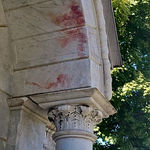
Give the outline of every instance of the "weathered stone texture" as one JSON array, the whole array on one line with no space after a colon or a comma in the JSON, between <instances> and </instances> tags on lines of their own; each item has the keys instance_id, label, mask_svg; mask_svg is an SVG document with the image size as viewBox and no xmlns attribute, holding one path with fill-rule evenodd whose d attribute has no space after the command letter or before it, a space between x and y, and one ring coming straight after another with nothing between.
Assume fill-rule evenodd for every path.
<instances>
[{"instance_id":1,"label":"weathered stone texture","mask_svg":"<svg viewBox=\"0 0 150 150\"><path fill-rule=\"evenodd\" d=\"M93 62L95 61L90 61L91 75L91 87L95 87L100 91L103 96L104 96L104 81L103 78L104 80L104 76L103 72L104 70L103 69L103 65Z\"/></svg>"},{"instance_id":2,"label":"weathered stone texture","mask_svg":"<svg viewBox=\"0 0 150 150\"><path fill-rule=\"evenodd\" d=\"M57 31L62 29L74 27L84 25L84 18L81 4L79 0L69 1L71 0L62 0L64 1L59 0L55 1L51 1L45 1L38 3L33 4L35 5L29 5L12 10L7 11L7 13L6 13L12 34L12 39L16 39L35 35L44 33ZM11 5L11 1L4 2L6 6Z\"/></svg>"},{"instance_id":3,"label":"weathered stone texture","mask_svg":"<svg viewBox=\"0 0 150 150\"><path fill-rule=\"evenodd\" d=\"M0 27L4 27L7 26L6 21L5 14L3 9L2 0L0 0Z\"/></svg>"},{"instance_id":4,"label":"weathered stone texture","mask_svg":"<svg viewBox=\"0 0 150 150\"><path fill-rule=\"evenodd\" d=\"M56 148L56 143L53 141L52 136L54 133L49 127L46 127L46 141L44 142L43 149L41 150L55 150Z\"/></svg>"},{"instance_id":5,"label":"weathered stone texture","mask_svg":"<svg viewBox=\"0 0 150 150\"><path fill-rule=\"evenodd\" d=\"M18 125L20 121L21 113L21 111L19 110L15 111L14 111L10 113L10 121L8 133L8 141L7 150L11 149L9 150L15 150L16 148L16 141L17 135Z\"/></svg>"},{"instance_id":6,"label":"weathered stone texture","mask_svg":"<svg viewBox=\"0 0 150 150\"><path fill-rule=\"evenodd\" d=\"M35 67L33 66L43 65L65 61L76 59L89 57L94 61L99 64L102 64L101 60L100 47L98 42L97 31L94 29L90 27L86 28L80 27L60 32L50 33L25 39L15 41L12 43L16 56L16 62L15 69L18 70L24 68Z\"/></svg>"},{"instance_id":7,"label":"weathered stone texture","mask_svg":"<svg viewBox=\"0 0 150 150\"><path fill-rule=\"evenodd\" d=\"M18 142L17 140L18 144L17 149L20 150L24 149L25 150L34 150L32 149L41 150L43 147L43 141L45 137L45 124L38 120L30 114L29 114L25 112L23 112L22 117L21 123L18 129Z\"/></svg>"},{"instance_id":8,"label":"weathered stone texture","mask_svg":"<svg viewBox=\"0 0 150 150\"><path fill-rule=\"evenodd\" d=\"M10 121L8 141L7 150L31 150L35 149L38 150L42 150L45 138L46 138L45 133L45 124L39 120L34 116L30 113L27 112L23 110L11 110L10 117Z\"/></svg>"},{"instance_id":9,"label":"weathered stone texture","mask_svg":"<svg viewBox=\"0 0 150 150\"><path fill-rule=\"evenodd\" d=\"M10 76L11 78L10 73L11 68L10 65L11 67L11 62L9 49L8 34L8 28L6 27L0 27L0 89L8 93L10 92Z\"/></svg>"},{"instance_id":10,"label":"weathered stone texture","mask_svg":"<svg viewBox=\"0 0 150 150\"><path fill-rule=\"evenodd\" d=\"M0 139L0 150L5 150L6 146L6 141Z\"/></svg>"},{"instance_id":11,"label":"weathered stone texture","mask_svg":"<svg viewBox=\"0 0 150 150\"><path fill-rule=\"evenodd\" d=\"M102 3L102 1L96 0L94 1L96 13L98 25L99 31L99 36L101 44L101 53L103 65L104 73L103 71L104 77L104 94L106 98L106 99L110 100L112 97L112 86L111 69L111 65L109 55L108 38L106 30L106 23L104 13L104 9Z\"/></svg>"},{"instance_id":12,"label":"weathered stone texture","mask_svg":"<svg viewBox=\"0 0 150 150\"><path fill-rule=\"evenodd\" d=\"M12 95L20 96L23 95L28 95L37 93L55 91L69 89L77 88L86 87L90 86L90 81L91 83L90 76L90 64L89 60L78 60L76 61L66 62L47 66L36 68L25 70L20 71L16 71L14 75L12 87Z\"/></svg>"},{"instance_id":13,"label":"weathered stone texture","mask_svg":"<svg viewBox=\"0 0 150 150\"><path fill-rule=\"evenodd\" d=\"M6 140L7 140L8 127L9 121L9 108L7 102L7 100L8 96L2 92L0 90L0 142L1 140L1 139Z\"/></svg>"},{"instance_id":14,"label":"weathered stone texture","mask_svg":"<svg viewBox=\"0 0 150 150\"><path fill-rule=\"evenodd\" d=\"M94 4L92 0L85 1L73 0L72 1L68 0L60 1L62 0L40 1L36 0L22 1L15 0L11 1L5 0L3 3L8 22L9 27L13 41L11 45L15 54L15 58L13 82L11 86L11 94L14 96L20 96L48 92L87 87L97 87L104 95L104 75L103 64L102 59L99 30L97 26L97 22Z\"/></svg>"},{"instance_id":15,"label":"weathered stone texture","mask_svg":"<svg viewBox=\"0 0 150 150\"><path fill-rule=\"evenodd\" d=\"M47 1L49 0L3 0L4 9L6 10L13 9L21 7L26 6L37 3Z\"/></svg>"},{"instance_id":16,"label":"weathered stone texture","mask_svg":"<svg viewBox=\"0 0 150 150\"><path fill-rule=\"evenodd\" d=\"M15 51L16 55L16 65L15 69L30 68L28 67L42 65L53 63L56 63L69 60L87 57L88 56L88 43L86 33L86 28L84 28L78 27L80 28L76 28L59 32L50 33L29 38L20 40L13 42L13 47Z\"/></svg>"},{"instance_id":17,"label":"weathered stone texture","mask_svg":"<svg viewBox=\"0 0 150 150\"><path fill-rule=\"evenodd\" d=\"M9 29L10 36L12 40L11 46L12 50L15 54L14 72L14 76L13 83L11 87L13 96L21 96L31 94L36 94L45 92L62 90L85 87L87 86L94 87L98 88L107 99L111 99L111 82L110 69L111 65L109 61L109 54L108 39L106 29L106 19L104 16L104 8L101 1L95 0L96 1L90 0L46 0L19 0L4 0L3 2L5 13L7 17ZM66 73L63 72L57 75L51 73L45 78L45 75L41 74L40 78L44 78L49 81L51 77L50 86L44 85L46 81L42 81L35 76L35 80L27 82L26 81L32 79L29 74L33 67L33 72L32 76L34 76L34 72L38 73L43 71L43 66L52 69L54 65L57 70L61 70L60 67L63 62L68 65L72 66L73 61L80 59L87 59L88 57L90 64L89 70L90 78L89 84L85 85L73 83L75 85L62 88L56 88L57 84L57 77L59 80L59 75L68 73L68 69ZM24 92L19 94L17 92L22 88ZM78 70L83 71L82 65ZM70 70L74 70L78 67L74 67ZM26 89L29 87L30 93ZM56 78L54 80L53 74ZM34 87L37 86L38 90ZM46 90L41 89L44 87ZM50 72L44 72L45 74ZM82 80L79 77L78 80ZM41 82L44 82L41 86ZM32 83L32 88L30 83ZM23 77L20 76L23 74ZM25 83L29 83L28 85Z\"/></svg>"},{"instance_id":18,"label":"weathered stone texture","mask_svg":"<svg viewBox=\"0 0 150 150\"><path fill-rule=\"evenodd\" d=\"M5 91L3 92L9 93L10 91L9 87L10 83L10 68L11 68L10 66L11 62L9 49L9 41L8 28L7 26L5 14L3 9L2 0L0 0L0 90Z\"/></svg>"}]
</instances>

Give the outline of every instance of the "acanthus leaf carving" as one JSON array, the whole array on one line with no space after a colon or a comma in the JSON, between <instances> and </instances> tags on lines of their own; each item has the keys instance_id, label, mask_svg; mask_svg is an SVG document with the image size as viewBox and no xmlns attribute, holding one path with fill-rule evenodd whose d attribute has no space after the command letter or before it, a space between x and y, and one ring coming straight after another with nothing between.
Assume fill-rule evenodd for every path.
<instances>
[{"instance_id":1,"label":"acanthus leaf carving","mask_svg":"<svg viewBox=\"0 0 150 150\"><path fill-rule=\"evenodd\" d=\"M54 122L57 131L70 130L83 130L87 131L92 132L93 130L94 125L101 122L102 118L102 113L98 110L94 109L91 107L79 105L60 105L62 106L57 106L50 110L48 114L49 118L49 120Z\"/></svg>"}]
</instances>

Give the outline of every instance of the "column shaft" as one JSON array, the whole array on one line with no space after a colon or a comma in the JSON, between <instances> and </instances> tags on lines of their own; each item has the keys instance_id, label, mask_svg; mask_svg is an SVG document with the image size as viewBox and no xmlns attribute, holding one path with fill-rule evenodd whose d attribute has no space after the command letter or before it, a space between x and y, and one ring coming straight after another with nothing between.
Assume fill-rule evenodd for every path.
<instances>
[{"instance_id":1,"label":"column shaft","mask_svg":"<svg viewBox=\"0 0 150 150\"><path fill-rule=\"evenodd\" d=\"M92 150L93 144L93 142L87 139L79 138L64 138L62 139L61 139L56 142L56 150Z\"/></svg>"}]
</instances>

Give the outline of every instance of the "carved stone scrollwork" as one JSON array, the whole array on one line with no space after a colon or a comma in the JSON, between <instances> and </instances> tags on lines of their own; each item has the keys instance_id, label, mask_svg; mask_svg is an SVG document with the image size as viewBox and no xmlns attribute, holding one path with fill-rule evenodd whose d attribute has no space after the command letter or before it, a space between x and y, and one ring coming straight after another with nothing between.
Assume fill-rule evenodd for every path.
<instances>
[{"instance_id":1,"label":"carved stone scrollwork","mask_svg":"<svg viewBox=\"0 0 150 150\"><path fill-rule=\"evenodd\" d=\"M57 132L58 131L71 130L78 130L87 131L92 133L93 132L93 128L96 124L101 122L102 118L102 113L98 110L96 110L91 107L79 105L60 105L62 106L58 106L50 110L48 114L50 121L53 121L56 127Z\"/></svg>"}]
</instances>

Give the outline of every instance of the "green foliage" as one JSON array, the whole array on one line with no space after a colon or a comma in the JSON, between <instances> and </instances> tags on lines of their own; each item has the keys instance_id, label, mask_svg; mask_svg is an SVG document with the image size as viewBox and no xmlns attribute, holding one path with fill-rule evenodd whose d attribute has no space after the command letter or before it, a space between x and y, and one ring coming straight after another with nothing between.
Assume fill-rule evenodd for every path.
<instances>
[{"instance_id":1,"label":"green foliage","mask_svg":"<svg viewBox=\"0 0 150 150\"><path fill-rule=\"evenodd\" d=\"M113 86L113 94L112 103L117 110L117 114L106 119L100 124L99 124L95 130L95 132L98 136L100 140L104 140L100 143L98 139L94 147L97 150L118 150L116 149L125 150L150 150L150 0L113 0L113 3L120 45L123 62L123 66L112 70Z\"/></svg>"}]
</instances>

